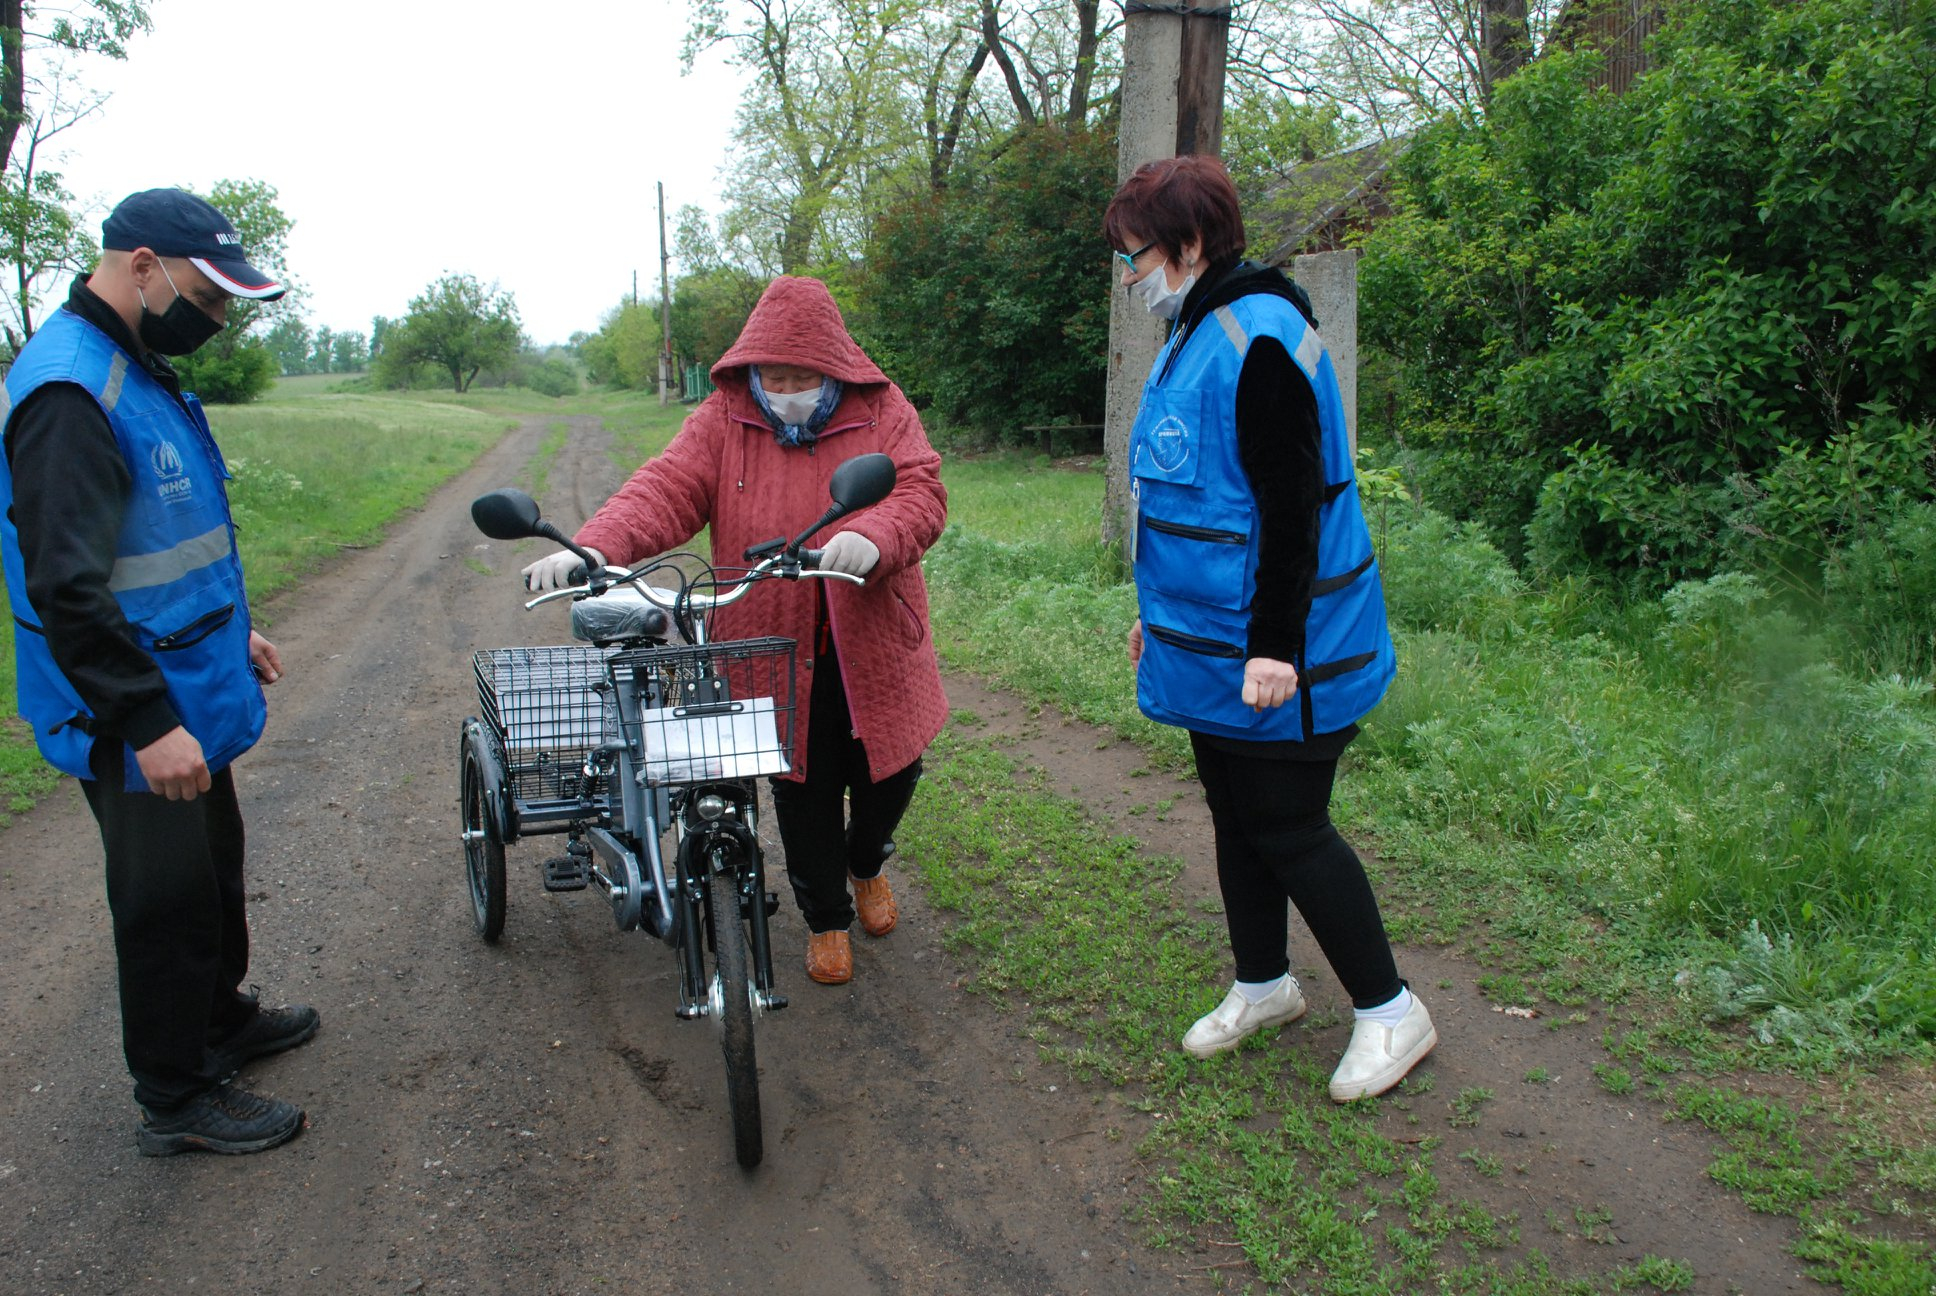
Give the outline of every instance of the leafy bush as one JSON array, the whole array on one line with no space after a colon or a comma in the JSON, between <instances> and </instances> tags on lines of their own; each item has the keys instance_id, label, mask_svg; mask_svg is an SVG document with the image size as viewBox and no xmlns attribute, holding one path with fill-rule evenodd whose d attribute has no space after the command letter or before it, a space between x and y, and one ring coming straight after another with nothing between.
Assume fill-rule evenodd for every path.
<instances>
[{"instance_id":1,"label":"leafy bush","mask_svg":"<svg viewBox=\"0 0 1936 1296\"><path fill-rule=\"evenodd\" d=\"M578 373L569 362L558 358L548 358L522 365L515 374L515 382L541 395L559 397L576 394L580 388Z\"/></svg>"},{"instance_id":2,"label":"leafy bush","mask_svg":"<svg viewBox=\"0 0 1936 1296\"><path fill-rule=\"evenodd\" d=\"M1887 515L1866 535L1853 539L1832 556L1825 569L1825 599L1831 624L1841 632L1852 656L1878 671L1906 674L1927 680L1936 678L1936 503L1907 503Z\"/></svg>"},{"instance_id":3,"label":"leafy bush","mask_svg":"<svg viewBox=\"0 0 1936 1296\"><path fill-rule=\"evenodd\" d=\"M1020 132L998 149L960 165L948 189L921 192L892 207L877 223L853 321L857 337L916 401L1001 440L1024 443L1023 426L1061 422L1099 423L1103 407L1109 302L1098 290L1102 269L1100 218L1116 186L1114 136L1044 125Z\"/></svg>"},{"instance_id":4,"label":"leafy bush","mask_svg":"<svg viewBox=\"0 0 1936 1296\"><path fill-rule=\"evenodd\" d=\"M1395 624L1417 629L1460 629L1486 638L1511 626L1526 588L1522 579L1477 524L1456 522L1424 506L1399 507L1381 530L1380 563L1388 613Z\"/></svg>"},{"instance_id":5,"label":"leafy bush","mask_svg":"<svg viewBox=\"0 0 1936 1296\"><path fill-rule=\"evenodd\" d=\"M1513 544L1520 525L1542 571L1636 574L1650 590L1731 565L1782 572L1801 585L1861 513L1842 506L1852 481L1932 498L1927 426L1936 418L1936 284L1926 253L1936 242L1936 153L1921 134L1936 63L1936 0L1801 0L1777 6L1733 0L1693 0L1676 7L1653 49L1657 65L1621 97L1590 88L1585 57L1546 55L1499 87L1484 123L1445 122L1422 133L1399 167L1400 216L1370 235L1361 272L1367 339L1403 363L1404 440L1416 449L1426 499L1457 516L1478 517Z\"/></svg>"},{"instance_id":6,"label":"leafy bush","mask_svg":"<svg viewBox=\"0 0 1936 1296\"><path fill-rule=\"evenodd\" d=\"M241 404L256 400L272 388L281 371L276 359L261 341L252 337L240 339L228 349L218 349L212 344L175 362L184 390L194 392L203 402L211 404Z\"/></svg>"}]
</instances>

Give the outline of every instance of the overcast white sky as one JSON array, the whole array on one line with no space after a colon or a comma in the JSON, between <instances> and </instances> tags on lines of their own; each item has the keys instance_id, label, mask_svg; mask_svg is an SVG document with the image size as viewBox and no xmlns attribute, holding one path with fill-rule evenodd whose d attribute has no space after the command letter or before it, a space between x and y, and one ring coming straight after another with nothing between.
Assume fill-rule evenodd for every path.
<instances>
[{"instance_id":1,"label":"overcast white sky","mask_svg":"<svg viewBox=\"0 0 1936 1296\"><path fill-rule=\"evenodd\" d=\"M290 0L152 0L153 33L134 40L125 64L94 58L75 65L87 87L113 92L104 111L59 137L67 185L90 210L93 233L115 200L138 189L176 184L206 190L220 179L258 179L274 185L294 226L288 249L289 268L308 290L303 310L311 324L367 332L373 315L402 315L410 298L444 272L468 272L514 293L527 334L542 345L597 326L600 316L630 292L635 268L642 297L655 291L659 267L655 181L665 184L668 233L682 204L718 211L718 185L743 77L712 55L681 77L677 54L688 11L684 0L392 0L321 5Z\"/></svg>"}]
</instances>

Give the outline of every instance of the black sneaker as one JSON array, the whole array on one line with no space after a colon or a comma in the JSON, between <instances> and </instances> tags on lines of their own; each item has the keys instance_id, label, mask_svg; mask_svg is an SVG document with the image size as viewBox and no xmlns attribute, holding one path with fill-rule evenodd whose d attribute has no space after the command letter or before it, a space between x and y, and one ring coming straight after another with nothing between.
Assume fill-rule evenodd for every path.
<instances>
[{"instance_id":1,"label":"black sneaker","mask_svg":"<svg viewBox=\"0 0 1936 1296\"><path fill-rule=\"evenodd\" d=\"M241 1027L225 1039L210 1046L218 1080L225 1081L232 1078L240 1068L250 1060L290 1049L308 1041L316 1034L320 1024L319 1014L313 1007L298 1004L279 1008L261 1008Z\"/></svg>"},{"instance_id":2,"label":"black sneaker","mask_svg":"<svg viewBox=\"0 0 1936 1296\"><path fill-rule=\"evenodd\" d=\"M304 1111L288 1102L263 1097L224 1083L194 1098L178 1108L163 1112L143 1111L143 1122L136 1135L139 1154L156 1157L197 1150L228 1154L244 1154L268 1149L294 1138L304 1126Z\"/></svg>"}]
</instances>

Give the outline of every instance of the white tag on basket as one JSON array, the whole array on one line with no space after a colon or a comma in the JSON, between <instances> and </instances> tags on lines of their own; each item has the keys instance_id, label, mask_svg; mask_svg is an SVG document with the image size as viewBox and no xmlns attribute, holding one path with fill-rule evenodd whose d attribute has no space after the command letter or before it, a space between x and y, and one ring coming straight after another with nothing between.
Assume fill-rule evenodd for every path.
<instances>
[{"instance_id":1,"label":"white tag on basket","mask_svg":"<svg viewBox=\"0 0 1936 1296\"><path fill-rule=\"evenodd\" d=\"M788 754L779 741L774 698L753 698L715 708L661 708L642 711L646 779L652 783L689 782L714 778L734 779L786 772L790 767Z\"/></svg>"}]
</instances>

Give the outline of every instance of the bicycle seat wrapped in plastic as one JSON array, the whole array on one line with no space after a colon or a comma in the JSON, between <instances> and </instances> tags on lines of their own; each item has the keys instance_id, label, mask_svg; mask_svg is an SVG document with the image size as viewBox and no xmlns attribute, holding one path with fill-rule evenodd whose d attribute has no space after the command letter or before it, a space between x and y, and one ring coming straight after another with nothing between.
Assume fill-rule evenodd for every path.
<instances>
[{"instance_id":1,"label":"bicycle seat wrapped in plastic","mask_svg":"<svg viewBox=\"0 0 1936 1296\"><path fill-rule=\"evenodd\" d=\"M571 626L573 637L579 640L599 644L639 638L663 639L667 637L669 626L668 613L646 600L645 596L629 585L618 585L599 596L573 602L571 612Z\"/></svg>"}]
</instances>

